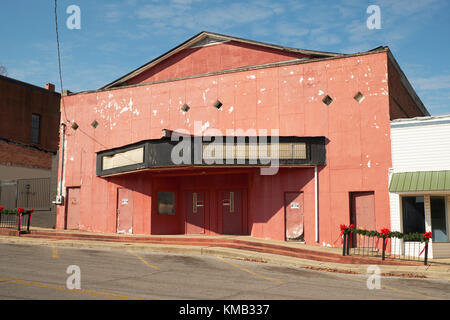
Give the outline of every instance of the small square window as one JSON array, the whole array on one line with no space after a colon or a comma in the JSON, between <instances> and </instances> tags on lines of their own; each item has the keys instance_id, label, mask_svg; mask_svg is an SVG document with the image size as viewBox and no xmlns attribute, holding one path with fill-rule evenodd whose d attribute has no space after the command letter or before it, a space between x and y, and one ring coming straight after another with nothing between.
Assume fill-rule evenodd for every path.
<instances>
[{"instance_id":1,"label":"small square window","mask_svg":"<svg viewBox=\"0 0 450 320\"><path fill-rule=\"evenodd\" d=\"M361 103L365 98L365 96L360 92L358 92L354 97L355 100L359 103Z\"/></svg>"},{"instance_id":2,"label":"small square window","mask_svg":"<svg viewBox=\"0 0 450 320\"><path fill-rule=\"evenodd\" d=\"M221 103L218 99L214 104L214 107L218 109L220 109L222 106L223 105L222 102Z\"/></svg>"},{"instance_id":3,"label":"small square window","mask_svg":"<svg viewBox=\"0 0 450 320\"><path fill-rule=\"evenodd\" d=\"M182 111L184 112L188 112L190 108L187 104L184 104L181 108Z\"/></svg>"},{"instance_id":4,"label":"small square window","mask_svg":"<svg viewBox=\"0 0 450 320\"><path fill-rule=\"evenodd\" d=\"M175 215L175 193L173 192L158 192L158 214L171 215Z\"/></svg>"},{"instance_id":5,"label":"small square window","mask_svg":"<svg viewBox=\"0 0 450 320\"><path fill-rule=\"evenodd\" d=\"M331 104L333 101L333 99L328 95L327 95L323 98L322 102L323 100L323 103L327 105L327 106Z\"/></svg>"},{"instance_id":6,"label":"small square window","mask_svg":"<svg viewBox=\"0 0 450 320\"><path fill-rule=\"evenodd\" d=\"M72 129L76 131L79 127L77 123L75 122L74 122L71 127Z\"/></svg>"}]
</instances>

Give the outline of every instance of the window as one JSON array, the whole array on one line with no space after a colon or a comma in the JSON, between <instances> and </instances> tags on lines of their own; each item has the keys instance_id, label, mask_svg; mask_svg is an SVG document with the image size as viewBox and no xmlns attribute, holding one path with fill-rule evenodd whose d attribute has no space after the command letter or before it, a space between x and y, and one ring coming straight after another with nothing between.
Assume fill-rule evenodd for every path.
<instances>
[{"instance_id":1,"label":"window","mask_svg":"<svg viewBox=\"0 0 450 320\"><path fill-rule=\"evenodd\" d=\"M359 92L354 96L354 100L355 100L359 103L361 103L365 98L365 96L360 92Z\"/></svg>"},{"instance_id":2,"label":"window","mask_svg":"<svg viewBox=\"0 0 450 320\"><path fill-rule=\"evenodd\" d=\"M34 114L32 114L31 136L31 143L38 144L40 143L40 125L41 119L40 115Z\"/></svg>"},{"instance_id":3,"label":"window","mask_svg":"<svg viewBox=\"0 0 450 320\"><path fill-rule=\"evenodd\" d=\"M175 215L175 193L173 192L158 192L158 214Z\"/></svg>"},{"instance_id":4,"label":"window","mask_svg":"<svg viewBox=\"0 0 450 320\"><path fill-rule=\"evenodd\" d=\"M446 213L446 198L443 196L435 196L431 197L430 196L431 214L432 238L433 241L440 242L448 242L449 240L448 235Z\"/></svg>"},{"instance_id":5,"label":"window","mask_svg":"<svg viewBox=\"0 0 450 320\"><path fill-rule=\"evenodd\" d=\"M324 104L326 104L328 107L333 101L333 99L328 95L326 95L322 100Z\"/></svg>"},{"instance_id":6,"label":"window","mask_svg":"<svg viewBox=\"0 0 450 320\"><path fill-rule=\"evenodd\" d=\"M402 206L403 228L403 233L425 233L425 222L424 199L423 195L418 197L402 197Z\"/></svg>"}]
</instances>

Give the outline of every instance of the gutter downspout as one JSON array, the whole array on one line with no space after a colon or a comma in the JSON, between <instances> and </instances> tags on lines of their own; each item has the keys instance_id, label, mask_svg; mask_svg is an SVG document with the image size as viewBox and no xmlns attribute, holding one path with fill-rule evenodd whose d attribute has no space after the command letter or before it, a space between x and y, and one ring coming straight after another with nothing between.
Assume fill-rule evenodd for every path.
<instances>
[{"instance_id":1,"label":"gutter downspout","mask_svg":"<svg viewBox=\"0 0 450 320\"><path fill-rule=\"evenodd\" d=\"M62 128L62 138L61 157L61 167L60 180L59 195L62 199L63 193L63 181L64 167L64 163L65 145L65 134L66 124L64 123L61 124Z\"/></svg>"},{"instance_id":2,"label":"gutter downspout","mask_svg":"<svg viewBox=\"0 0 450 320\"><path fill-rule=\"evenodd\" d=\"M315 242L317 243L319 242L318 227L318 168L316 165L314 168L314 172L315 190Z\"/></svg>"}]
</instances>

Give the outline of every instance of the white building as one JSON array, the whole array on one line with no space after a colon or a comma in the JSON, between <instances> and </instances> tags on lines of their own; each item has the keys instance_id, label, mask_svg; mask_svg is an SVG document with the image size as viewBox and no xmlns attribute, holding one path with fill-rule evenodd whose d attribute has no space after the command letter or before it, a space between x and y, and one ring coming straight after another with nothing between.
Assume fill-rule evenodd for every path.
<instances>
[{"instance_id":1,"label":"white building","mask_svg":"<svg viewBox=\"0 0 450 320\"><path fill-rule=\"evenodd\" d=\"M450 222L449 216L450 208L450 115L393 120L391 124L392 158L393 167L390 173L390 195L391 229L395 231L400 231L405 233L414 232L432 232L433 237L429 247L429 258L450 258L450 242L449 238Z\"/></svg>"}]
</instances>

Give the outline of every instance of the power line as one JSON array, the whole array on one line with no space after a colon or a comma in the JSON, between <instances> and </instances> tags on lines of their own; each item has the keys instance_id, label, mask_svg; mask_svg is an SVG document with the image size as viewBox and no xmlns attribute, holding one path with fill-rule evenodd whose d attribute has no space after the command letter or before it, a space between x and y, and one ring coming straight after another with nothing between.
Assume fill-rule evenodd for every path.
<instances>
[{"instance_id":1,"label":"power line","mask_svg":"<svg viewBox=\"0 0 450 320\"><path fill-rule=\"evenodd\" d=\"M59 32L58 23L57 4L57 0L55 0L54 3L54 10L55 22L56 34L57 50L58 58L59 78L60 82L61 96L63 93L63 81L62 77L61 56L60 47ZM68 120L64 103L64 99L61 99L63 112L64 112L65 122L69 121Z\"/></svg>"},{"instance_id":2,"label":"power line","mask_svg":"<svg viewBox=\"0 0 450 320\"><path fill-rule=\"evenodd\" d=\"M61 91L61 96L63 92L63 82L62 73L61 60L60 41L59 36L58 19L57 8L58 8L57 4L57 0L54 0L54 9L56 38L57 46L58 60L59 76ZM81 132L90 139L96 143L107 149L108 147L104 145L100 142L79 128L80 132ZM68 119L64 102L64 98L61 99L62 107L65 119L65 122L69 122ZM135 161L131 159L130 159L123 155L119 155L122 157L133 162Z\"/></svg>"}]
</instances>

